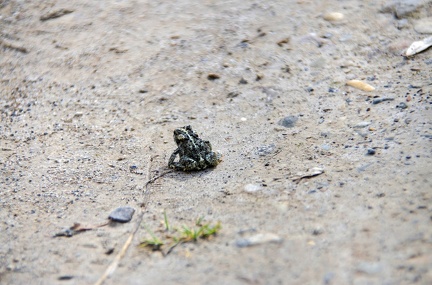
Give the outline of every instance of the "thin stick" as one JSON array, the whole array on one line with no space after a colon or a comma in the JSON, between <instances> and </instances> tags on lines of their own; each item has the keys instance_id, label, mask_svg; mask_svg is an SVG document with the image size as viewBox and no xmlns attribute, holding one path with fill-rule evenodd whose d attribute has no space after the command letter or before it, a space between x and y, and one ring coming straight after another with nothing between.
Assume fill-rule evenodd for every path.
<instances>
[{"instance_id":1,"label":"thin stick","mask_svg":"<svg viewBox=\"0 0 432 285\"><path fill-rule=\"evenodd\" d=\"M125 254L127 250L132 242L135 235L136 234L143 219L144 213L143 209L144 209L148 202L148 197L149 193L148 189L148 185L152 183L161 177L168 173L173 171L168 171L160 175L150 179L150 173L151 163L154 158L150 157L149 162L149 166L147 170L147 176L148 180L145 184L145 190L143 194L143 201L140 206L138 218L133 232L131 233L120 251L109 266L104 273L94 285L102 285L105 280L112 275L118 266L119 263Z\"/></svg>"}]
</instances>

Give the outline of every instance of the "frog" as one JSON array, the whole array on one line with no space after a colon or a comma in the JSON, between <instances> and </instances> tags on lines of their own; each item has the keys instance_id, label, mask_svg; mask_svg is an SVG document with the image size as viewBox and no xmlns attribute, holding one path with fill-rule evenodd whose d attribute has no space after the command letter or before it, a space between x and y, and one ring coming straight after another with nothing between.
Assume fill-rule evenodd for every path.
<instances>
[{"instance_id":1,"label":"frog","mask_svg":"<svg viewBox=\"0 0 432 285\"><path fill-rule=\"evenodd\" d=\"M173 133L174 140L177 145L177 149L170 155L168 166L169 168L186 172L196 171L214 167L219 164L221 155L218 153L212 151L212 147L210 142L202 139L193 131L191 126L187 124L187 126L176 128ZM175 161L178 154L180 160Z\"/></svg>"}]
</instances>

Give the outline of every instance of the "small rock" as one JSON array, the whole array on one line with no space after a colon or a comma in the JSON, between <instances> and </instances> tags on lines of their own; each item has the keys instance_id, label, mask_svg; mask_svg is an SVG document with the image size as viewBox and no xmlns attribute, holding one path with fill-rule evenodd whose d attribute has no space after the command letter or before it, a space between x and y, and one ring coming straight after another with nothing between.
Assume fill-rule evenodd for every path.
<instances>
[{"instance_id":1,"label":"small rock","mask_svg":"<svg viewBox=\"0 0 432 285\"><path fill-rule=\"evenodd\" d=\"M256 154L260 156L264 156L272 153L274 150L276 146L275 144L269 144L271 145L266 145L258 147L256 153Z\"/></svg>"},{"instance_id":2,"label":"small rock","mask_svg":"<svg viewBox=\"0 0 432 285\"><path fill-rule=\"evenodd\" d=\"M109 219L113 221L118 222L124 223L129 222L132 218L135 211L135 209L131 207L127 206L122 206L124 207L119 207L110 213L112 214L109 215Z\"/></svg>"},{"instance_id":3,"label":"small rock","mask_svg":"<svg viewBox=\"0 0 432 285\"><path fill-rule=\"evenodd\" d=\"M367 151L367 155L375 155L376 151L375 149L371 148L370 147Z\"/></svg>"},{"instance_id":4,"label":"small rock","mask_svg":"<svg viewBox=\"0 0 432 285\"><path fill-rule=\"evenodd\" d=\"M372 86L366 83L359 80L349 80L346 84L355 88L365 91L369 92L374 90L376 89Z\"/></svg>"},{"instance_id":5,"label":"small rock","mask_svg":"<svg viewBox=\"0 0 432 285\"><path fill-rule=\"evenodd\" d=\"M326 150L324 151L329 151L331 148L331 146L327 144L323 144L322 146L321 144L321 149Z\"/></svg>"},{"instance_id":6,"label":"small rock","mask_svg":"<svg viewBox=\"0 0 432 285\"><path fill-rule=\"evenodd\" d=\"M241 94L240 92L232 91L233 92L229 92L227 96L227 98L233 98L237 97Z\"/></svg>"},{"instance_id":7,"label":"small rock","mask_svg":"<svg viewBox=\"0 0 432 285\"><path fill-rule=\"evenodd\" d=\"M324 169L320 167L314 167L310 169L309 168L307 172L299 172L291 177L290 178L295 182L299 182L304 178L309 178L317 176L324 173Z\"/></svg>"},{"instance_id":8,"label":"small rock","mask_svg":"<svg viewBox=\"0 0 432 285\"><path fill-rule=\"evenodd\" d=\"M261 190L262 188L262 186L261 185L253 184L246 184L244 188L245 192L250 193L255 193Z\"/></svg>"},{"instance_id":9,"label":"small rock","mask_svg":"<svg viewBox=\"0 0 432 285\"><path fill-rule=\"evenodd\" d=\"M284 240L283 239L277 235L272 233L262 233L254 235L248 238L242 238L237 240L236 242L236 246L239 247L245 247L257 245L265 243L280 243Z\"/></svg>"},{"instance_id":10,"label":"small rock","mask_svg":"<svg viewBox=\"0 0 432 285\"><path fill-rule=\"evenodd\" d=\"M58 279L60 281L70 280L74 278L74 276L70 275L62 275L64 276L59 276Z\"/></svg>"},{"instance_id":11,"label":"small rock","mask_svg":"<svg viewBox=\"0 0 432 285\"><path fill-rule=\"evenodd\" d=\"M411 44L408 48L405 53L405 56L409 57L421 52L427 49L431 46L432 46L432 37L428 37L420 41L416 41Z\"/></svg>"},{"instance_id":12,"label":"small rock","mask_svg":"<svg viewBox=\"0 0 432 285\"><path fill-rule=\"evenodd\" d=\"M430 18L424 18L419 20L415 22L414 26L414 30L419 33L422 34L432 34L432 17L428 17Z\"/></svg>"},{"instance_id":13,"label":"small rock","mask_svg":"<svg viewBox=\"0 0 432 285\"><path fill-rule=\"evenodd\" d=\"M409 17L420 17L419 13L420 14L425 13L426 9L422 9L424 6L425 1L421 0L388 0L386 5L381 9L381 12L386 13L391 13L395 15L398 19Z\"/></svg>"},{"instance_id":14,"label":"small rock","mask_svg":"<svg viewBox=\"0 0 432 285\"><path fill-rule=\"evenodd\" d=\"M210 73L209 75L208 73L207 79L213 81L220 78L220 77L219 75L214 73Z\"/></svg>"},{"instance_id":15,"label":"small rock","mask_svg":"<svg viewBox=\"0 0 432 285\"><path fill-rule=\"evenodd\" d=\"M330 13L326 13L323 17L324 20L331 22L335 22L340 21L344 19L344 14L337 12L328 12Z\"/></svg>"},{"instance_id":16,"label":"small rock","mask_svg":"<svg viewBox=\"0 0 432 285\"><path fill-rule=\"evenodd\" d=\"M403 102L401 102L395 107L397 108L404 109L408 108L407 104Z\"/></svg>"},{"instance_id":17,"label":"small rock","mask_svg":"<svg viewBox=\"0 0 432 285\"><path fill-rule=\"evenodd\" d=\"M60 10L50 11L50 12L46 14L41 16L40 19L42 21L46 21L52 19L58 18L73 12L75 11L72 9L58 9Z\"/></svg>"},{"instance_id":18,"label":"small rock","mask_svg":"<svg viewBox=\"0 0 432 285\"><path fill-rule=\"evenodd\" d=\"M365 122L361 122L353 126L353 128L363 128L368 126L372 123L370 122L363 121Z\"/></svg>"},{"instance_id":19,"label":"small rock","mask_svg":"<svg viewBox=\"0 0 432 285\"><path fill-rule=\"evenodd\" d=\"M287 128L291 128L295 126L295 124L298 120L298 117L296 116L287 116L279 121L278 124L282 126Z\"/></svg>"},{"instance_id":20,"label":"small rock","mask_svg":"<svg viewBox=\"0 0 432 285\"><path fill-rule=\"evenodd\" d=\"M241 78L239 82L239 84L248 84L248 81L243 78Z\"/></svg>"},{"instance_id":21,"label":"small rock","mask_svg":"<svg viewBox=\"0 0 432 285\"><path fill-rule=\"evenodd\" d=\"M393 98L377 98L373 100L372 103L373 104L378 104L385 101L391 101L395 99Z\"/></svg>"}]
</instances>

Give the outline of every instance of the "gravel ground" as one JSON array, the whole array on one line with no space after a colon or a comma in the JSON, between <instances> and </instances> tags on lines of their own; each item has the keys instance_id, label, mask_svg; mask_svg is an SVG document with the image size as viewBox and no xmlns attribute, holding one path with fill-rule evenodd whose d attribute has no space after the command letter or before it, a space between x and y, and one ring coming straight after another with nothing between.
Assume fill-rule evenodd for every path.
<instances>
[{"instance_id":1,"label":"gravel ground","mask_svg":"<svg viewBox=\"0 0 432 285\"><path fill-rule=\"evenodd\" d=\"M130 246L106 284L432 284L432 112L432 49L407 58L402 55L411 43L432 36L432 1L306 1L147 1L32 1L0 0L0 108L1 112L0 137L0 284L96 284L139 224ZM194 172L168 171L168 159L176 148L172 131L189 124L223 156L218 167ZM215 237L179 244L168 253L167 244L159 252L138 245L153 234L163 239L173 233L164 232L164 212L173 228L192 227L198 218L212 225L220 221L221 228ZM68 237L52 237L77 222L86 228L107 223L110 212L120 206L130 206L136 210L130 223L112 223ZM359 80L360 87L350 86L350 80ZM149 179L164 174L152 183L146 184Z\"/></svg>"}]
</instances>

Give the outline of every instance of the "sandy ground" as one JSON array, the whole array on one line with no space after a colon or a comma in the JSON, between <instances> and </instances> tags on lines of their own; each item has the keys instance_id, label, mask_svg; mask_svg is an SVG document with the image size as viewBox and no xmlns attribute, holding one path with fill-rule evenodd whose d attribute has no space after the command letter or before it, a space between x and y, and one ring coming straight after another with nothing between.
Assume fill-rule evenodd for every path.
<instances>
[{"instance_id":1,"label":"sandy ground","mask_svg":"<svg viewBox=\"0 0 432 285\"><path fill-rule=\"evenodd\" d=\"M140 205L144 203L143 221L120 264L105 284L432 284L432 112L432 53L430 49L411 58L400 56L410 43L428 36L414 31L416 21L432 16L432 1L425 1L413 13L396 18L393 9L381 10L387 1L187 1L0 1L1 20L0 93L1 122L0 163L0 284L93 284L99 279L118 253L137 224ZM193 173L171 172L145 187L147 180L167 171L168 158L176 147L172 135L174 128L189 125L223 155L223 161L215 168ZM210 239L177 245L168 256L137 245L148 236L147 228L161 235L164 210L172 225L192 225L199 216L209 223L220 222L222 227L218 235ZM131 223L110 225L69 237L52 238L53 234L76 223L95 225L104 223L112 209L128 204L137 210ZM361 80L376 88L369 93L346 85L351 79ZM295 181L297 173L320 167L325 173ZM239 247L239 242L256 238L261 242L253 246ZM333 21L324 17L330 12L343 13L343 19ZM279 121L287 117L296 119L292 126L282 126ZM377 97L394 99L374 104Z\"/></svg>"}]
</instances>

